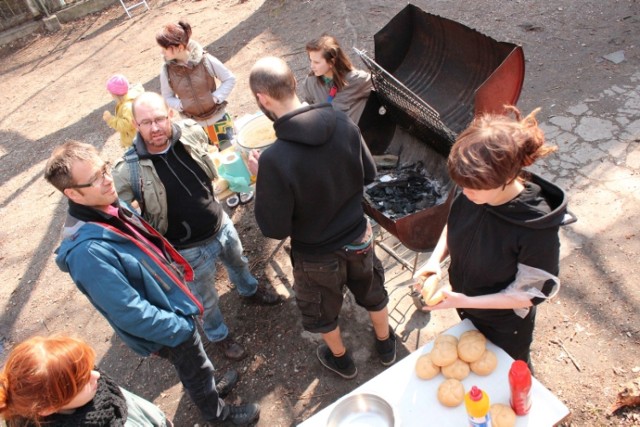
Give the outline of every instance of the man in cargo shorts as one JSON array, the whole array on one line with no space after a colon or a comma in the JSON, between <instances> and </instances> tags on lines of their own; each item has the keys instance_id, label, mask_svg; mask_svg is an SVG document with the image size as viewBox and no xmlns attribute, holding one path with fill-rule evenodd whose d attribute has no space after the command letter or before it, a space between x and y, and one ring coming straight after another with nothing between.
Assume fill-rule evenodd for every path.
<instances>
[{"instance_id":1,"label":"man in cargo shorts","mask_svg":"<svg viewBox=\"0 0 640 427\"><path fill-rule=\"evenodd\" d=\"M258 224L264 235L276 239L291 238L291 253L296 301L301 312L303 326L308 332L321 333L324 343L317 348L317 356L323 366L349 380L357 375L357 368L341 337L338 317L342 306L344 285L348 287L358 304L369 312L375 334L375 347L383 365L390 366L396 360L396 339L388 321L388 297L384 285L384 270L373 249L371 227L362 210L363 186L375 178L376 169L371 155L361 136L358 128L344 113L334 110L330 104L302 105L296 95L295 77L285 62L278 58L268 57L258 61L250 72L250 87L262 111L273 120L277 141L261 154L255 151L250 154L250 168L257 179L255 213Z\"/></svg>"}]
</instances>

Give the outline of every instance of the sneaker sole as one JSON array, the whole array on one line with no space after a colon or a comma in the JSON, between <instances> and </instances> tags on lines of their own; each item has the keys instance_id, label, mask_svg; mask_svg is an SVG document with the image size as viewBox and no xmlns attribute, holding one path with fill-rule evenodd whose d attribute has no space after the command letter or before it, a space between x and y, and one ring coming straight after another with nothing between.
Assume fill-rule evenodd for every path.
<instances>
[{"instance_id":1,"label":"sneaker sole","mask_svg":"<svg viewBox=\"0 0 640 427\"><path fill-rule=\"evenodd\" d=\"M357 368L356 366L355 372L351 375L346 375L326 364L320 354L320 347L317 348L316 355L317 357L320 362L324 367L340 376L345 379L352 379L356 377L358 372Z\"/></svg>"},{"instance_id":2,"label":"sneaker sole","mask_svg":"<svg viewBox=\"0 0 640 427\"><path fill-rule=\"evenodd\" d=\"M386 367L390 366L395 363L396 359L396 354L394 354L394 356L392 360L388 362L383 362L385 361L380 360L381 364Z\"/></svg>"}]
</instances>

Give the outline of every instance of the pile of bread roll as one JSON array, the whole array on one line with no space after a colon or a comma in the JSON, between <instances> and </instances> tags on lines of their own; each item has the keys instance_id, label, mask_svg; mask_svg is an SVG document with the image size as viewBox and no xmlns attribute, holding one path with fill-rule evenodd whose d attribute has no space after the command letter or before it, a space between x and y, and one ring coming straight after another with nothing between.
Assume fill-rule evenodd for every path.
<instances>
[{"instance_id":1,"label":"pile of bread roll","mask_svg":"<svg viewBox=\"0 0 640 427\"><path fill-rule=\"evenodd\" d=\"M486 348L486 339L482 333L476 330L470 330L462 334L459 339L454 336L445 334L437 336L431 352L423 355L418 358L415 369L418 377L425 380L432 379L441 373L446 379L439 385L437 397L440 403L448 407L457 407L464 401L465 391L462 381L472 372L481 376L486 376L492 373L497 365L497 358L494 352ZM505 405L496 404L491 407L492 423L493 427L507 427L515 425L515 414L511 408Z\"/></svg>"}]
</instances>

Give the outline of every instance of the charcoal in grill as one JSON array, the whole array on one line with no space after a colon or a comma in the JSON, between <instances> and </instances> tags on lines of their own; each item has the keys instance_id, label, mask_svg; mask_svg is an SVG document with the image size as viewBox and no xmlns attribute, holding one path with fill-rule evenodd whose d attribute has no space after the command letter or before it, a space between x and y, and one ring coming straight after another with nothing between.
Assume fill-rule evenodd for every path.
<instances>
[{"instance_id":1,"label":"charcoal in grill","mask_svg":"<svg viewBox=\"0 0 640 427\"><path fill-rule=\"evenodd\" d=\"M374 184L370 185L366 191L366 196L371 204L390 219L398 219L441 203L446 194L443 190L442 185L438 180L428 175L425 171L421 161L411 165L406 165L393 169L380 169Z\"/></svg>"},{"instance_id":2,"label":"charcoal in grill","mask_svg":"<svg viewBox=\"0 0 640 427\"><path fill-rule=\"evenodd\" d=\"M386 213L380 212L381 206L366 193L363 208L366 214L397 238L407 248L414 251L429 251L436 245L447 219L449 209L457 191L448 175L445 162L455 135L463 131L475 116L482 113L503 113L505 104L516 105L524 79L524 54L521 47L507 42L500 42L460 23L428 13L410 3L374 36L375 59L362 58L371 73L375 90L370 94L358 124L372 154L379 155L387 152L398 155L403 163L424 162L430 175L438 177L444 196L432 206L404 215L412 201L399 206L390 206ZM398 210L403 217L394 219L389 218L390 209ZM417 203L430 204L429 196L421 195ZM392 194L397 193L397 189L384 190Z\"/></svg>"}]
</instances>

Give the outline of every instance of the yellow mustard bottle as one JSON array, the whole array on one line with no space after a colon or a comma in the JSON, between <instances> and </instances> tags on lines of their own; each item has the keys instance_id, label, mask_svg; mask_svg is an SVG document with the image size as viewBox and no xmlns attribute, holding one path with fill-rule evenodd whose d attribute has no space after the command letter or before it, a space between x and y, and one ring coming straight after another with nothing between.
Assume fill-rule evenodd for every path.
<instances>
[{"instance_id":1,"label":"yellow mustard bottle","mask_svg":"<svg viewBox=\"0 0 640 427\"><path fill-rule=\"evenodd\" d=\"M465 395L465 405L468 416L469 424L470 427L491 427L490 408L490 401L486 392L475 386L472 386L471 390Z\"/></svg>"}]
</instances>

